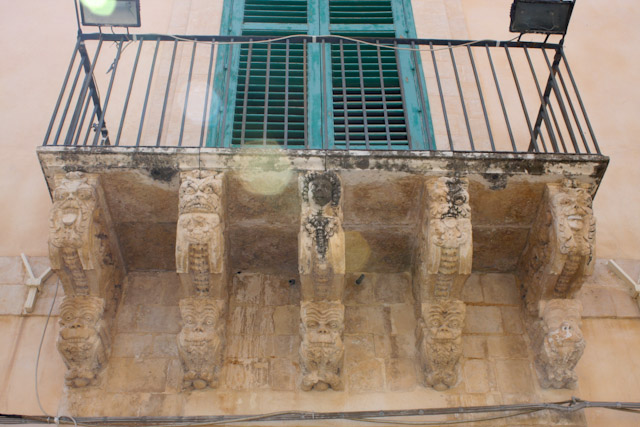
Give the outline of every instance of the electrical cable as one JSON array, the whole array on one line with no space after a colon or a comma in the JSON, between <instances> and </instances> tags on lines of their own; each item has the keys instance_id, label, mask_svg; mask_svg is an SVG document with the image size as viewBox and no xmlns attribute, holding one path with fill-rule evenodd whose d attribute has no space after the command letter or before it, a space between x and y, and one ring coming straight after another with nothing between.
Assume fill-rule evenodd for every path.
<instances>
[{"instance_id":1,"label":"electrical cable","mask_svg":"<svg viewBox=\"0 0 640 427\"><path fill-rule=\"evenodd\" d=\"M53 299L47 315L46 321L43 330L38 349L37 354L35 366L35 392L37 400L38 405L40 409L46 417L52 417L45 410L42 405L39 397L38 382L38 369L40 356L43 343L47 328L53 309L56 299L60 283L60 278L56 282L56 286Z\"/></svg>"}]
</instances>

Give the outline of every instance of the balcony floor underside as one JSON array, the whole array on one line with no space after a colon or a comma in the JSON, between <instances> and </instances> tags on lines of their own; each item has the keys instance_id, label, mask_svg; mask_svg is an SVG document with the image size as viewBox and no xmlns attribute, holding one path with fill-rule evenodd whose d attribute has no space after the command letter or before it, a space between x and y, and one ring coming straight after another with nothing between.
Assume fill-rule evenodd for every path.
<instances>
[{"instance_id":1,"label":"balcony floor underside","mask_svg":"<svg viewBox=\"0 0 640 427\"><path fill-rule=\"evenodd\" d=\"M545 184L569 177L598 186L607 167L608 158L603 156L542 154L423 152L390 152L235 149L67 147L50 146L38 148L38 154L49 188L53 188L53 179L56 174L77 170L99 174L113 223L128 270L175 270L176 223L178 216L179 171L199 168L228 171L227 185L227 243L232 271L258 271L297 274L298 242L301 203L298 188L298 173L304 171L333 170L340 174L343 184L347 271L397 272L410 270L417 241L421 208L424 203L422 182L425 176L468 176L473 229L473 271L513 271L541 202Z\"/></svg>"}]
</instances>

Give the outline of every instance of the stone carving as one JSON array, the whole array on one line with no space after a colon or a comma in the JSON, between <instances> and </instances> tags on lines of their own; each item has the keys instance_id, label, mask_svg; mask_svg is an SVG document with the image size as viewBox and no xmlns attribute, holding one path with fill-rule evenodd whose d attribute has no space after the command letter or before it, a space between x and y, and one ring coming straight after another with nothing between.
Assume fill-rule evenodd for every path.
<instances>
[{"instance_id":1,"label":"stone carving","mask_svg":"<svg viewBox=\"0 0 640 427\"><path fill-rule=\"evenodd\" d=\"M559 299L539 302L539 314L540 320L535 325L532 333L535 356L535 363L542 388L574 388L577 378L574 369L582 355L585 347L585 342L580 328L582 307L581 303L577 300Z\"/></svg>"},{"instance_id":2,"label":"stone carving","mask_svg":"<svg viewBox=\"0 0 640 427\"><path fill-rule=\"evenodd\" d=\"M339 177L333 172L312 172L302 176L300 180L300 187L303 204L299 237L299 269L301 276L303 300L325 301L341 299L344 286L345 262L345 238L342 226L341 195L341 185Z\"/></svg>"},{"instance_id":3,"label":"stone carving","mask_svg":"<svg viewBox=\"0 0 640 427\"><path fill-rule=\"evenodd\" d=\"M417 339L420 357L426 385L430 386L439 391L443 391L452 387L458 382L459 372L459 366L458 362L462 352L462 330L464 322L466 308L464 302L457 300L441 300L428 303L422 303L422 313L417 330Z\"/></svg>"},{"instance_id":4,"label":"stone carving","mask_svg":"<svg viewBox=\"0 0 640 427\"><path fill-rule=\"evenodd\" d=\"M434 298L457 299L461 297L462 286L471 272L472 260L472 232L467 180L462 178L452 178L441 177L429 179L426 183L425 189L427 202L423 226L418 264L418 277L420 294L418 301L428 301Z\"/></svg>"},{"instance_id":5,"label":"stone carving","mask_svg":"<svg viewBox=\"0 0 640 427\"><path fill-rule=\"evenodd\" d=\"M109 339L103 319L105 304L104 299L91 296L66 296L61 306L60 319L59 323L61 328L57 341L57 347L68 369L65 378L66 384L71 387L82 387L96 384L98 380L98 375L106 364L110 348Z\"/></svg>"},{"instance_id":6,"label":"stone carving","mask_svg":"<svg viewBox=\"0 0 640 427\"><path fill-rule=\"evenodd\" d=\"M176 270L189 293L195 292L197 295L210 296L219 298L224 297L224 246L223 225L222 184L223 174L210 171L198 170L180 173L182 181L179 192L179 216L177 228L176 251Z\"/></svg>"},{"instance_id":7,"label":"stone carving","mask_svg":"<svg viewBox=\"0 0 640 427\"><path fill-rule=\"evenodd\" d=\"M581 186L574 181L566 179L562 184L548 184L538 216L530 231L527 244L519 263L519 274L527 309L532 315L537 311L539 301L557 298L571 298L581 287L586 276L592 274L595 260L595 220L592 210L592 199L588 188Z\"/></svg>"},{"instance_id":8,"label":"stone carving","mask_svg":"<svg viewBox=\"0 0 640 427\"><path fill-rule=\"evenodd\" d=\"M224 344L224 314L226 305L224 301L205 297L192 297L180 300L179 305L182 318L183 326L177 338L179 355L184 369L183 385L184 389L203 389L207 387L216 388L218 381L217 377L222 361L222 351Z\"/></svg>"},{"instance_id":9,"label":"stone carving","mask_svg":"<svg viewBox=\"0 0 640 427\"><path fill-rule=\"evenodd\" d=\"M78 172L71 172L55 178L56 187L53 193L53 205L50 216L50 225L49 248L51 266L62 282L66 295L86 295L90 294L104 296L106 287L118 279L113 275L117 270L115 261L108 235L105 214L99 205L98 176Z\"/></svg>"},{"instance_id":10,"label":"stone carving","mask_svg":"<svg viewBox=\"0 0 640 427\"><path fill-rule=\"evenodd\" d=\"M323 391L330 387L334 390L343 390L343 383L341 377L341 372L344 349L342 338L344 327L344 306L338 302L302 302L301 307L301 324L300 328L301 338L300 354L303 376L301 388L306 391L313 389Z\"/></svg>"}]
</instances>

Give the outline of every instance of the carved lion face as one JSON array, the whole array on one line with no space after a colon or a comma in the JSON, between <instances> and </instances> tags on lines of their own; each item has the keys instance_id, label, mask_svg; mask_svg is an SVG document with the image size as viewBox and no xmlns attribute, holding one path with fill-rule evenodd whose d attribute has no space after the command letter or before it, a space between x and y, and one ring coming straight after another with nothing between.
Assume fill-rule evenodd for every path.
<instances>
[{"instance_id":1,"label":"carved lion face","mask_svg":"<svg viewBox=\"0 0 640 427\"><path fill-rule=\"evenodd\" d=\"M196 297L180 300L180 309L183 325L182 329L179 334L179 342L186 347L191 347L208 346L215 340L219 340L219 331L221 327L221 321L223 302L208 298L200 298Z\"/></svg>"},{"instance_id":2,"label":"carved lion face","mask_svg":"<svg viewBox=\"0 0 640 427\"><path fill-rule=\"evenodd\" d=\"M339 346L343 342L341 337L344 327L344 306L339 303L322 303L304 302L301 308L301 331L304 342L309 345L314 346Z\"/></svg>"},{"instance_id":3,"label":"carved lion face","mask_svg":"<svg viewBox=\"0 0 640 427\"><path fill-rule=\"evenodd\" d=\"M428 329L430 338L436 341L449 341L458 339L461 336L464 323L465 307L462 301L448 301L436 302L429 304L424 304L426 309L425 324L426 329Z\"/></svg>"},{"instance_id":4,"label":"carved lion face","mask_svg":"<svg viewBox=\"0 0 640 427\"><path fill-rule=\"evenodd\" d=\"M61 311L59 323L61 327L60 334L60 338L67 345L79 345L97 339L102 325L101 321L104 310L104 300L100 298L89 296L76 296L74 297L66 297L61 306Z\"/></svg>"},{"instance_id":5,"label":"carved lion face","mask_svg":"<svg viewBox=\"0 0 640 427\"><path fill-rule=\"evenodd\" d=\"M204 171L195 171L182 174L182 181L179 191L179 210L181 214L188 213L215 213L220 206L220 197L222 189L222 182L220 178L212 172Z\"/></svg>"},{"instance_id":6,"label":"carved lion face","mask_svg":"<svg viewBox=\"0 0 640 427\"><path fill-rule=\"evenodd\" d=\"M68 173L64 179L62 179L53 193L54 202L50 219L52 229L51 242L55 247L70 246L77 248L82 247L82 235L88 225L97 202L97 196L95 188L81 172Z\"/></svg>"}]
</instances>

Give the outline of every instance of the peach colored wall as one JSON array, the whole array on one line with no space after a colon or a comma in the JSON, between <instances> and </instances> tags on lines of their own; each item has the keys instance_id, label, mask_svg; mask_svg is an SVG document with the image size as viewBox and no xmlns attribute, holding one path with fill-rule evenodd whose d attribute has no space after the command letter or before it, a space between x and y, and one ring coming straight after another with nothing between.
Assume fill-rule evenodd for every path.
<instances>
[{"instance_id":1,"label":"peach colored wall","mask_svg":"<svg viewBox=\"0 0 640 427\"><path fill-rule=\"evenodd\" d=\"M640 110L640 85L636 84L640 69L640 34L637 23L640 19L640 5L630 0L613 0L605 2L594 0L580 0L576 3L566 39L566 53L603 153L612 159L594 203L594 209L597 219L597 256L605 258L640 258L640 222L637 218L640 211L640 199L638 189L640 170L637 165L640 155L637 142L640 126L637 115ZM511 0L461 0L469 39L511 39L514 35L508 31ZM462 32L451 34L454 38L464 36Z\"/></svg>"}]
</instances>

